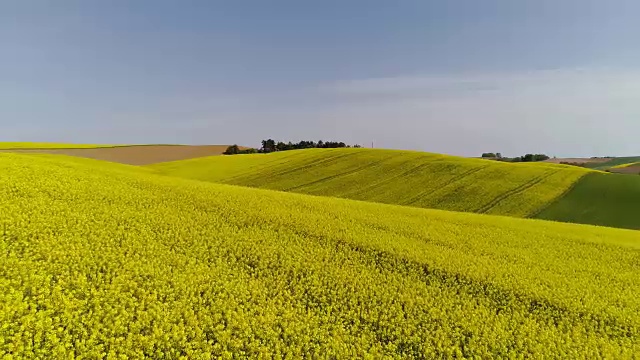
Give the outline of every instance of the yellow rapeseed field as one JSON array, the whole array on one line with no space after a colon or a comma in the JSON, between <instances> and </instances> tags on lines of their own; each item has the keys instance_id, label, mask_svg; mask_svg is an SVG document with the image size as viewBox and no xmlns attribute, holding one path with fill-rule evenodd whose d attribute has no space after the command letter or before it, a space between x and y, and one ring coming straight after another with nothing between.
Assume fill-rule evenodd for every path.
<instances>
[{"instance_id":1,"label":"yellow rapeseed field","mask_svg":"<svg viewBox=\"0 0 640 360\"><path fill-rule=\"evenodd\" d=\"M161 176L143 168L51 155L0 154L0 358L111 358L197 359L224 358L537 358L631 358L640 351L640 237L636 231L405 207L229 186Z\"/></svg>"},{"instance_id":2,"label":"yellow rapeseed field","mask_svg":"<svg viewBox=\"0 0 640 360\"><path fill-rule=\"evenodd\" d=\"M563 165L547 164L515 164L410 151L367 149L309 149L268 154L242 155L219 157L210 157L150 165L151 168L163 174L200 180L278 190L418 207L522 217L533 215L567 191L572 185L591 170Z\"/></svg>"},{"instance_id":3,"label":"yellow rapeseed field","mask_svg":"<svg viewBox=\"0 0 640 360\"><path fill-rule=\"evenodd\" d=\"M100 148L122 146L126 145L109 145L87 144L60 143L35 142L0 142L0 149L81 149Z\"/></svg>"}]
</instances>

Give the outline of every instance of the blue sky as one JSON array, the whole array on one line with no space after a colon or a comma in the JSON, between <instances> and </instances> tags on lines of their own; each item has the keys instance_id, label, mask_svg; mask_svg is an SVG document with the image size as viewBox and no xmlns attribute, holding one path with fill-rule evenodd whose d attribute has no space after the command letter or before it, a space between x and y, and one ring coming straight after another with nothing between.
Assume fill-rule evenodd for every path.
<instances>
[{"instance_id":1,"label":"blue sky","mask_svg":"<svg viewBox=\"0 0 640 360\"><path fill-rule=\"evenodd\" d=\"M509 155L538 151L558 156L594 156L640 154L640 145L635 136L640 130L640 24L637 20L640 5L633 1L546 0L426 1L329 0L323 1L66 1L9 0L0 3L0 141L54 141L96 143L234 143L255 146L267 136L283 140L332 139L378 147L422 150L470 156L489 150Z\"/></svg>"}]
</instances>

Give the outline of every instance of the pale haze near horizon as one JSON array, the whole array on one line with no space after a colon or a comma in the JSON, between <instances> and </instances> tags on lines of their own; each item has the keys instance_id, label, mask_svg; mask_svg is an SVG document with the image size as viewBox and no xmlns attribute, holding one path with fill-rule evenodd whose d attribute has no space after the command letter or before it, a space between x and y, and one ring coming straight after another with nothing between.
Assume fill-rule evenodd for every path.
<instances>
[{"instance_id":1,"label":"pale haze near horizon","mask_svg":"<svg viewBox=\"0 0 640 360\"><path fill-rule=\"evenodd\" d=\"M133 144L154 143L259 145L260 139L292 140L335 140L375 147L419 150L469 156L491 151L511 156L534 152L562 157L640 155L640 91L639 4L633 1L448 1L332 1L318 2L280 1L267 2L253 1L216 2L212 1L58 1L15 1L0 2L0 141L36 141Z\"/></svg>"}]
</instances>

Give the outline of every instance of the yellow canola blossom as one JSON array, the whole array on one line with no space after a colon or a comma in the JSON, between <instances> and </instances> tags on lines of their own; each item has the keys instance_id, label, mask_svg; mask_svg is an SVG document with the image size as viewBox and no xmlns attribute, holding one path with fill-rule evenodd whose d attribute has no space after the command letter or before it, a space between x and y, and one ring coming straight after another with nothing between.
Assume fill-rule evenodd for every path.
<instances>
[{"instance_id":1,"label":"yellow canola blossom","mask_svg":"<svg viewBox=\"0 0 640 360\"><path fill-rule=\"evenodd\" d=\"M62 156L0 154L0 358L144 358L167 359L255 358L631 358L640 352L640 235L632 231L502 217L421 209L213 184L156 175L144 169Z\"/></svg>"}]
</instances>

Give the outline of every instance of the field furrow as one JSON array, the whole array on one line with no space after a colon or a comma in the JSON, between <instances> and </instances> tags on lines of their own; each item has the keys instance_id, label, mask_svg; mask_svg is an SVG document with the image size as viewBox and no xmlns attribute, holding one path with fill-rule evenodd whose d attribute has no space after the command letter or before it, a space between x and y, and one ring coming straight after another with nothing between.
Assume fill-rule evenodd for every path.
<instances>
[{"instance_id":1,"label":"field furrow","mask_svg":"<svg viewBox=\"0 0 640 360\"><path fill-rule=\"evenodd\" d=\"M538 184L557 173L557 171L553 172L550 172L534 178L527 182L515 188L505 192L489 202L485 205L474 212L481 213L486 213L496 206L499 203L506 200L512 196L527 190Z\"/></svg>"},{"instance_id":2,"label":"field furrow","mask_svg":"<svg viewBox=\"0 0 640 360\"><path fill-rule=\"evenodd\" d=\"M450 188L454 186L459 182L463 181L465 178L485 169L488 165L472 168L449 179L445 185L434 191L419 194L405 202L400 205L413 205L419 202L423 198L427 197L436 198L444 198L451 194Z\"/></svg>"}]
</instances>

